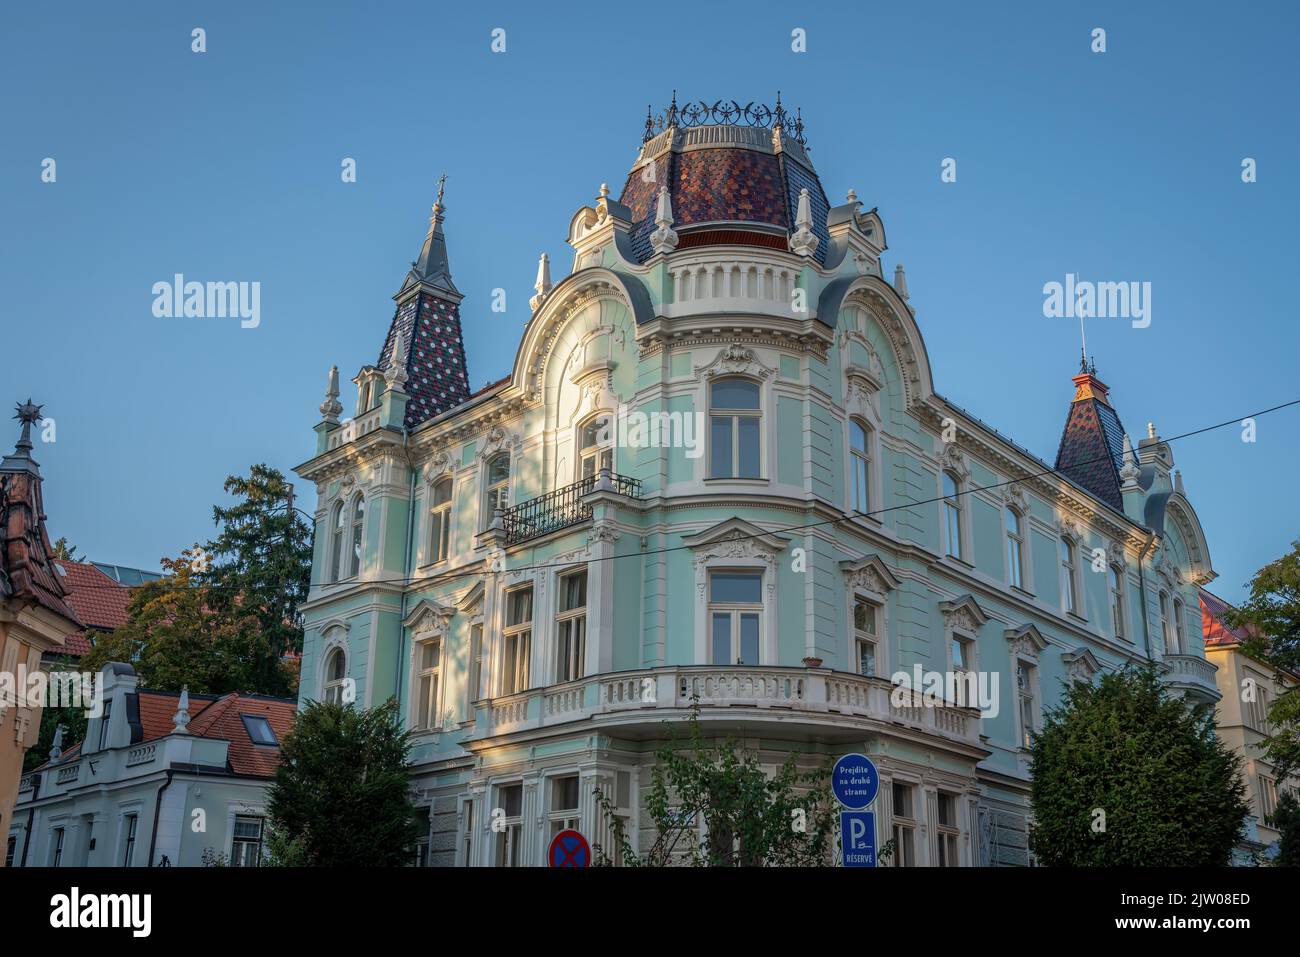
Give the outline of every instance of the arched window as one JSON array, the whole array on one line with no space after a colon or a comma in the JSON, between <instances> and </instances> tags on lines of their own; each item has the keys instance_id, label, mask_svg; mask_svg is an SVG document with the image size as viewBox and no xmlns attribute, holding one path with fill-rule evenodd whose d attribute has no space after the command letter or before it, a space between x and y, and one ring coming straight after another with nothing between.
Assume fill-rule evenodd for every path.
<instances>
[{"instance_id":1,"label":"arched window","mask_svg":"<svg viewBox=\"0 0 1300 957\"><path fill-rule=\"evenodd\" d=\"M338 704L342 703L344 687L346 683L346 656L342 648L335 648L329 653L326 663L322 698L327 703Z\"/></svg>"},{"instance_id":2,"label":"arched window","mask_svg":"<svg viewBox=\"0 0 1300 957\"><path fill-rule=\"evenodd\" d=\"M485 526L489 526L497 509L505 510L508 506L510 471L510 456L508 452L500 452L488 461L485 481L484 520Z\"/></svg>"},{"instance_id":3,"label":"arched window","mask_svg":"<svg viewBox=\"0 0 1300 957\"><path fill-rule=\"evenodd\" d=\"M1174 645L1172 653L1177 654L1183 654L1185 647L1183 632L1184 606L1181 599L1175 598L1173 602L1173 633Z\"/></svg>"},{"instance_id":4,"label":"arched window","mask_svg":"<svg viewBox=\"0 0 1300 957\"><path fill-rule=\"evenodd\" d=\"M1024 535L1022 517L1014 508L1006 507L1004 511L1007 549L1008 581L1011 586L1020 589L1024 589Z\"/></svg>"},{"instance_id":5,"label":"arched window","mask_svg":"<svg viewBox=\"0 0 1300 957\"><path fill-rule=\"evenodd\" d=\"M710 387L710 478L761 478L761 415L758 384L750 380L737 378L722 378L714 381Z\"/></svg>"},{"instance_id":6,"label":"arched window","mask_svg":"<svg viewBox=\"0 0 1300 957\"><path fill-rule=\"evenodd\" d=\"M1076 586L1076 572L1075 549L1073 541L1067 537L1063 536L1059 539L1060 557L1062 606L1065 611L1077 614L1078 610Z\"/></svg>"},{"instance_id":7,"label":"arched window","mask_svg":"<svg viewBox=\"0 0 1300 957\"><path fill-rule=\"evenodd\" d=\"M1176 653L1175 637L1171 626L1169 596L1163 589L1159 594L1159 608L1161 632L1167 654Z\"/></svg>"},{"instance_id":8,"label":"arched window","mask_svg":"<svg viewBox=\"0 0 1300 957\"><path fill-rule=\"evenodd\" d=\"M955 558L962 559L964 550L962 527L962 506L960 496L960 481L951 472L945 471L943 475L943 488L947 554Z\"/></svg>"},{"instance_id":9,"label":"arched window","mask_svg":"<svg viewBox=\"0 0 1300 957\"><path fill-rule=\"evenodd\" d=\"M346 528L346 512L344 503L340 501L334 507L331 519L331 555L329 567L329 580L336 582L343 578L343 553Z\"/></svg>"},{"instance_id":10,"label":"arched window","mask_svg":"<svg viewBox=\"0 0 1300 957\"><path fill-rule=\"evenodd\" d=\"M360 574L363 546L363 531L365 511L364 496L358 495L353 502L351 521L351 548L349 572L349 577L356 577Z\"/></svg>"},{"instance_id":11,"label":"arched window","mask_svg":"<svg viewBox=\"0 0 1300 957\"><path fill-rule=\"evenodd\" d=\"M851 419L849 424L850 442L851 492L851 507L855 512L863 514L870 512L871 497L870 490L870 448L871 432L869 426L857 419Z\"/></svg>"},{"instance_id":12,"label":"arched window","mask_svg":"<svg viewBox=\"0 0 1300 957\"><path fill-rule=\"evenodd\" d=\"M452 480L449 476L434 482L431 497L429 552L429 563L438 563L446 560L449 553L449 535L451 522Z\"/></svg>"},{"instance_id":13,"label":"arched window","mask_svg":"<svg viewBox=\"0 0 1300 957\"><path fill-rule=\"evenodd\" d=\"M613 449L607 432L610 427L608 415L592 417L579 431L579 479L593 478L602 468L613 472Z\"/></svg>"},{"instance_id":14,"label":"arched window","mask_svg":"<svg viewBox=\"0 0 1300 957\"><path fill-rule=\"evenodd\" d=\"M1112 621L1114 634L1117 639L1124 639L1126 635L1124 594L1125 586L1125 573L1123 567L1113 564L1110 568L1110 592Z\"/></svg>"}]
</instances>

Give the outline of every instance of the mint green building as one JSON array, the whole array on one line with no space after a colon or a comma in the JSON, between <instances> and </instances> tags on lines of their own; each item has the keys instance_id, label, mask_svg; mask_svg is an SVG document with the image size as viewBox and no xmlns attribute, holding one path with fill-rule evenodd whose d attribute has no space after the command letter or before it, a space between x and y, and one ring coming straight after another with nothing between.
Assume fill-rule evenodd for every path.
<instances>
[{"instance_id":1,"label":"mint green building","mask_svg":"<svg viewBox=\"0 0 1300 957\"><path fill-rule=\"evenodd\" d=\"M421 860L434 865L542 865L550 835L570 825L608 848L611 827L592 794L601 788L638 840L652 839L642 801L665 722L682 721L696 696L707 731L737 736L774 768L792 752L810 767L862 750L881 768L877 840L896 840L898 865L1027 865L1027 739L1065 684L1147 658L1158 661L1172 687L1199 700L1218 700L1213 667L1203 656L1196 587L1214 578L1204 533L1155 428L1133 448L1095 370L1080 370L1055 468L938 393L901 264L886 279L884 222L855 197L831 206L806 152L802 123L782 110L674 106L647 133L618 201L606 187L569 222L573 271L555 284L543 256L529 319L507 378L469 393L459 306L447 254L441 189L422 250L402 284L378 363L358 372L355 414L345 420L333 369L312 458L296 471L317 485L317 536L302 669L302 699L340 699L370 707L396 695L417 740L412 787L429 823ZM916 693L895 688L898 673L921 683ZM920 695L933 676L943 694Z\"/></svg>"}]
</instances>

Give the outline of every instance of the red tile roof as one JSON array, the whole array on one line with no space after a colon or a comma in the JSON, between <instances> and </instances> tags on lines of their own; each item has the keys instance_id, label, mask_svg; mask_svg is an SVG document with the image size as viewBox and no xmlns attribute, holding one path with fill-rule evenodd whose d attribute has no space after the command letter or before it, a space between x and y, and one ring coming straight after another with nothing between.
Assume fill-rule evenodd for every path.
<instances>
[{"instance_id":1,"label":"red tile roof","mask_svg":"<svg viewBox=\"0 0 1300 957\"><path fill-rule=\"evenodd\" d=\"M107 575L91 563L61 560L55 560L68 601L83 624L89 629L109 631L126 623L130 594L130 590Z\"/></svg>"},{"instance_id":2,"label":"red tile roof","mask_svg":"<svg viewBox=\"0 0 1300 957\"><path fill-rule=\"evenodd\" d=\"M0 472L0 598L9 596L34 602L69 621L73 625L79 624L76 614L65 600L65 592L52 564L52 549L46 531L40 477L33 464L29 470ZM18 458L12 456L5 459L6 464Z\"/></svg>"},{"instance_id":3,"label":"red tile roof","mask_svg":"<svg viewBox=\"0 0 1300 957\"><path fill-rule=\"evenodd\" d=\"M1249 637L1244 629L1229 629L1220 619L1221 614L1233 607L1228 603L1202 588L1199 591L1200 605L1202 616L1202 629L1205 646L1209 647L1240 643Z\"/></svg>"}]
</instances>

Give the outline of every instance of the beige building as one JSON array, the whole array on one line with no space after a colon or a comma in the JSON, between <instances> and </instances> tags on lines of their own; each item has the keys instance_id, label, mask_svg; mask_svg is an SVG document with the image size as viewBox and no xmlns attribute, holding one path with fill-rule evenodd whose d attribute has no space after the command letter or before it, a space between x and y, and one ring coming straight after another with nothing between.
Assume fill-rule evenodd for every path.
<instances>
[{"instance_id":1,"label":"beige building","mask_svg":"<svg viewBox=\"0 0 1300 957\"><path fill-rule=\"evenodd\" d=\"M1266 823L1276 808L1279 794L1279 784L1272 765L1262 755L1262 744L1274 731L1268 720L1269 709L1280 693L1300 683L1291 676L1279 677L1276 669L1241 650L1245 633L1227 627L1219 617L1232 606L1201 588L1200 602L1206 659L1217 666L1216 679L1222 697L1217 706L1216 721L1218 737L1241 755L1252 815L1247 823L1246 840L1239 853L1241 864L1251 855L1265 852L1280 838L1280 833ZM1294 791L1294 781L1285 786Z\"/></svg>"},{"instance_id":2,"label":"beige building","mask_svg":"<svg viewBox=\"0 0 1300 957\"><path fill-rule=\"evenodd\" d=\"M68 602L51 556L52 549L45 529L39 466L32 457L31 427L40 419L40 408L27 401L16 409L23 429L14 452L0 461L0 675L0 833L8 833L26 750L37 741L41 715L40 701L32 702L25 693L26 676L40 671L42 653L61 648L69 634L83 629Z\"/></svg>"}]
</instances>

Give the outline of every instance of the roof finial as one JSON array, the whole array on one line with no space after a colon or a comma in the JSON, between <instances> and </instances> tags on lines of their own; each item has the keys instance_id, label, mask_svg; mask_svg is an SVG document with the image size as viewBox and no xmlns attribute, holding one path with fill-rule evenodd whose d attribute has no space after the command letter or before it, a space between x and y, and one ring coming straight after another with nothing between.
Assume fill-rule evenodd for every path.
<instances>
[{"instance_id":1,"label":"roof finial","mask_svg":"<svg viewBox=\"0 0 1300 957\"><path fill-rule=\"evenodd\" d=\"M1180 470L1175 470L1174 475L1174 489L1176 493L1185 496L1184 488Z\"/></svg>"},{"instance_id":2,"label":"roof finial","mask_svg":"<svg viewBox=\"0 0 1300 957\"><path fill-rule=\"evenodd\" d=\"M398 329L395 333L388 366L384 373L385 379L390 389L401 392L408 379L407 366L407 353L405 341L402 331Z\"/></svg>"},{"instance_id":3,"label":"roof finial","mask_svg":"<svg viewBox=\"0 0 1300 957\"><path fill-rule=\"evenodd\" d=\"M544 251L540 256L537 275L534 286L536 294L530 300L530 308L535 312L545 300L552 287L552 283L549 265L549 257Z\"/></svg>"},{"instance_id":4,"label":"roof finial","mask_svg":"<svg viewBox=\"0 0 1300 957\"><path fill-rule=\"evenodd\" d=\"M188 687L184 685L179 699L178 706L173 718L174 729L173 733L184 734L188 734L188 725L190 721Z\"/></svg>"},{"instance_id":5,"label":"roof finial","mask_svg":"<svg viewBox=\"0 0 1300 957\"><path fill-rule=\"evenodd\" d=\"M37 464L30 454L33 447L31 436L32 425L41 421L42 406L34 404L30 398L24 403L17 403L16 413L13 417L21 422L21 432L13 453L4 457L0 464L0 472L26 472L36 475L40 475Z\"/></svg>"},{"instance_id":6,"label":"roof finial","mask_svg":"<svg viewBox=\"0 0 1300 957\"><path fill-rule=\"evenodd\" d=\"M1147 426L1148 434L1148 438L1153 440L1157 438L1156 428L1153 422L1148 422Z\"/></svg>"},{"instance_id":7,"label":"roof finial","mask_svg":"<svg viewBox=\"0 0 1300 957\"><path fill-rule=\"evenodd\" d=\"M56 762L62 757L62 746L64 729L64 725L60 723L56 727L51 748L49 752L48 757L51 762Z\"/></svg>"},{"instance_id":8,"label":"roof finial","mask_svg":"<svg viewBox=\"0 0 1300 957\"><path fill-rule=\"evenodd\" d=\"M1126 432L1123 437L1122 454L1122 464L1119 474L1123 488L1135 488L1139 474L1139 470L1131 440Z\"/></svg>"},{"instance_id":9,"label":"roof finial","mask_svg":"<svg viewBox=\"0 0 1300 957\"><path fill-rule=\"evenodd\" d=\"M674 221L670 195L666 187L661 187L658 196L656 219L657 229L649 236L655 254L668 253L675 249L678 244L678 235L672 228Z\"/></svg>"},{"instance_id":10,"label":"roof finial","mask_svg":"<svg viewBox=\"0 0 1300 957\"><path fill-rule=\"evenodd\" d=\"M441 224L445 210L444 199L445 182L447 177L445 172L440 175L438 182L438 191L436 200L432 207L430 222L430 233L434 232Z\"/></svg>"},{"instance_id":11,"label":"roof finial","mask_svg":"<svg viewBox=\"0 0 1300 957\"><path fill-rule=\"evenodd\" d=\"M901 262L896 265L894 285L896 291L902 300L906 302L910 297L907 285L903 264Z\"/></svg>"},{"instance_id":12,"label":"roof finial","mask_svg":"<svg viewBox=\"0 0 1300 957\"><path fill-rule=\"evenodd\" d=\"M846 195L846 201L849 203L855 203L859 202L855 189L850 188Z\"/></svg>"},{"instance_id":13,"label":"roof finial","mask_svg":"<svg viewBox=\"0 0 1300 957\"><path fill-rule=\"evenodd\" d=\"M797 255L810 256L814 254L819 242L818 238L812 231L813 224L810 206L810 191L805 186L800 192L795 223L796 229L789 239L789 249Z\"/></svg>"},{"instance_id":14,"label":"roof finial","mask_svg":"<svg viewBox=\"0 0 1300 957\"><path fill-rule=\"evenodd\" d=\"M325 400L319 408L325 422L332 424L338 424L343 408L338 399L340 394L338 369L337 365L332 365L329 371Z\"/></svg>"}]
</instances>

